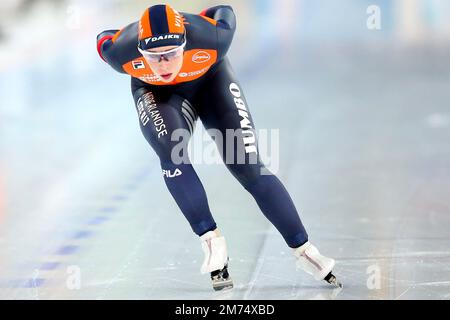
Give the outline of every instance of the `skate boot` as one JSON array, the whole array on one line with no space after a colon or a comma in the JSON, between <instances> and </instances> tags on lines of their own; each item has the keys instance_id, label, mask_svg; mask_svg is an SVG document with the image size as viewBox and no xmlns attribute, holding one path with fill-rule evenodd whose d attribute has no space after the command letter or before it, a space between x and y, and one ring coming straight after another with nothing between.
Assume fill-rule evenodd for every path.
<instances>
[{"instance_id":1,"label":"skate boot","mask_svg":"<svg viewBox=\"0 0 450 320\"><path fill-rule=\"evenodd\" d=\"M323 280L332 285L339 288L343 287L341 283L337 281L336 277L332 274L332 270L335 265L335 260L324 256L319 253L318 249L309 242L307 242L299 248L294 249L294 254L297 259L297 267L301 269L314 277L317 281Z\"/></svg>"},{"instance_id":2,"label":"skate boot","mask_svg":"<svg viewBox=\"0 0 450 320\"><path fill-rule=\"evenodd\" d=\"M219 291L223 289L229 289L233 288L233 282L228 272L228 265L225 265L223 269L211 272L211 278L213 286L214 291Z\"/></svg>"},{"instance_id":3,"label":"skate boot","mask_svg":"<svg viewBox=\"0 0 450 320\"><path fill-rule=\"evenodd\" d=\"M211 231L200 237L203 251L205 255L204 261L201 267L201 273L204 274L210 273L213 289L217 291L224 289L233 288L233 282L228 272L228 257L225 239L223 236L219 236L215 231Z\"/></svg>"}]
</instances>

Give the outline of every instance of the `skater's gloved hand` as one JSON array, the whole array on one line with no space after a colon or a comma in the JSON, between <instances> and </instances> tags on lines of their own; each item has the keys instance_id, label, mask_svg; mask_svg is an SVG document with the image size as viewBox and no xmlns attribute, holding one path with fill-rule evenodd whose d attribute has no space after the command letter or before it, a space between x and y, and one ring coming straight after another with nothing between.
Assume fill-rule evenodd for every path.
<instances>
[{"instance_id":1,"label":"skater's gloved hand","mask_svg":"<svg viewBox=\"0 0 450 320\"><path fill-rule=\"evenodd\" d=\"M97 35L97 50L101 58L106 61L104 56L104 52L108 49L108 47L112 45L112 40L119 30L106 30Z\"/></svg>"},{"instance_id":2,"label":"skater's gloved hand","mask_svg":"<svg viewBox=\"0 0 450 320\"><path fill-rule=\"evenodd\" d=\"M231 6L225 5L219 5L217 6L211 7L203 10L199 15L210 18L218 22L218 24L222 27L226 29L236 29L236 18L233 10Z\"/></svg>"}]
</instances>

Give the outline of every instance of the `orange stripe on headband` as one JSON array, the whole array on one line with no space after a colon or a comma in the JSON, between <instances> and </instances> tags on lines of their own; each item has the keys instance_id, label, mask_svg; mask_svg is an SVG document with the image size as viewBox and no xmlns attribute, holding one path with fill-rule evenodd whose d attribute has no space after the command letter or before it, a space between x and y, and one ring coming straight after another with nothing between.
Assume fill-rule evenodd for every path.
<instances>
[{"instance_id":1,"label":"orange stripe on headband","mask_svg":"<svg viewBox=\"0 0 450 320\"><path fill-rule=\"evenodd\" d=\"M166 5L166 12L168 25L169 29L169 33L182 34L183 34L185 30L183 22L183 18L181 14L176 11L172 8L170 6Z\"/></svg>"},{"instance_id":2,"label":"orange stripe on headband","mask_svg":"<svg viewBox=\"0 0 450 320\"><path fill-rule=\"evenodd\" d=\"M140 21L139 26L140 30L139 31L139 40L142 40L153 36L151 27L150 22L149 9L147 9L144 13Z\"/></svg>"}]
</instances>

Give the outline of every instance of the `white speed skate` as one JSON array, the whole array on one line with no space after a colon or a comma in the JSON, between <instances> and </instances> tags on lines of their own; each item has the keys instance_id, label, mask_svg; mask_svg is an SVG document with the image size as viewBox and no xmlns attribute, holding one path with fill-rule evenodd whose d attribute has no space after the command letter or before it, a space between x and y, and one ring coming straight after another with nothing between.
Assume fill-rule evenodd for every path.
<instances>
[{"instance_id":1,"label":"white speed skate","mask_svg":"<svg viewBox=\"0 0 450 320\"><path fill-rule=\"evenodd\" d=\"M317 281L324 280L330 284L335 286L339 288L343 287L341 283L337 281L336 277L332 274L332 270L335 265L335 260L324 256L319 253L318 249L309 242L307 242L299 248L294 249L294 254L297 259L297 267L301 269L314 277Z\"/></svg>"},{"instance_id":2,"label":"white speed skate","mask_svg":"<svg viewBox=\"0 0 450 320\"><path fill-rule=\"evenodd\" d=\"M201 267L201 273L204 274L210 273L213 289L217 291L232 288L233 286L233 282L228 272L228 256L226 243L224 237L218 235L215 231L211 231L200 237L202 247L204 254L204 261Z\"/></svg>"}]
</instances>

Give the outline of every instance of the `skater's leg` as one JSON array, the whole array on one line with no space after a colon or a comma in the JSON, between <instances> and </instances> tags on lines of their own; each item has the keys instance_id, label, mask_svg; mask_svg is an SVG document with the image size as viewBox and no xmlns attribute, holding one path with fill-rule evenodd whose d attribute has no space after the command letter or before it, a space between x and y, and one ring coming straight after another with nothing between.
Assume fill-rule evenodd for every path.
<instances>
[{"instance_id":1,"label":"skater's leg","mask_svg":"<svg viewBox=\"0 0 450 320\"><path fill-rule=\"evenodd\" d=\"M210 211L204 188L187 156L183 154L171 154L175 146L180 146L178 141L171 141L172 133L179 128L188 134L183 136L189 138L190 132L193 128L193 117L186 114L193 111L182 110L183 99L174 95L166 95L162 92L152 91L147 87L139 87L133 86L133 95L138 113L142 133L158 156L166 185L174 199L196 234L201 236L208 232L216 229L216 224ZM184 157L184 163L180 163L175 157ZM184 139L183 143L187 145L189 139Z\"/></svg>"},{"instance_id":2,"label":"skater's leg","mask_svg":"<svg viewBox=\"0 0 450 320\"><path fill-rule=\"evenodd\" d=\"M234 143L234 157L227 157L227 143L218 148L228 168L244 187L252 194L261 210L283 236L287 244L292 248L297 259L297 265L318 280L325 280L334 285L342 287L332 273L335 261L320 254L316 247L308 241L308 236L302 224L294 204L287 191L279 179L268 171L261 162L259 158L254 124L246 101L243 95L241 87L235 79L228 61L224 61L212 78L208 81L208 88L200 99L200 110L199 114L206 128L220 129L224 138L230 140L226 133L226 129L233 129L238 131ZM244 161L238 157L244 155Z\"/></svg>"},{"instance_id":3,"label":"skater's leg","mask_svg":"<svg viewBox=\"0 0 450 320\"><path fill-rule=\"evenodd\" d=\"M237 130L237 137L234 142L234 157L228 157L226 143L223 147L219 146L219 150L227 167L249 193L253 196L262 212L266 216L282 235L288 245L292 248L297 248L308 241L308 237L295 206L289 194L279 179L265 168L259 158L254 124L241 88L234 76L228 61L224 60L211 78L198 98L200 106L199 111L200 118L207 129L218 129L227 140L227 129ZM240 162L242 155L245 159ZM245 138L248 144L243 143ZM254 143L248 143L254 139Z\"/></svg>"}]
</instances>

